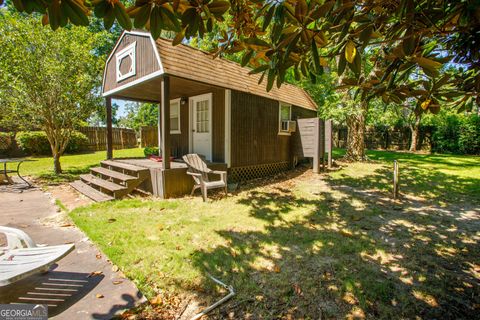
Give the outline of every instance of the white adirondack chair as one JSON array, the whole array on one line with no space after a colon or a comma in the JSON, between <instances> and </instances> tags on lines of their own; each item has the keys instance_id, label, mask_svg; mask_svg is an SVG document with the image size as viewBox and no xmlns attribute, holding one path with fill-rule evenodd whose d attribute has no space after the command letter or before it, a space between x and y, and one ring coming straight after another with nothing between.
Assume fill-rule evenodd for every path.
<instances>
[{"instance_id":1,"label":"white adirondack chair","mask_svg":"<svg viewBox=\"0 0 480 320\"><path fill-rule=\"evenodd\" d=\"M0 226L0 233L6 234L7 242L7 247L0 247L0 286L5 286L27 277L38 272L46 272L52 264L61 259L74 249L74 244L68 244L52 246L37 246L33 240L24 232L18 229L8 227Z\"/></svg>"},{"instance_id":2,"label":"white adirondack chair","mask_svg":"<svg viewBox=\"0 0 480 320\"><path fill-rule=\"evenodd\" d=\"M208 168L206 163L202 160L198 154L187 154L182 157L184 161L188 167L187 174L193 177L194 183L191 193L192 196L196 189L200 188L202 193L203 201L207 201L207 190L212 189L219 188L223 188L226 195L228 194L227 185L227 171L222 171L212 170ZM220 180L210 181L208 175L210 173L215 174L220 176Z\"/></svg>"}]
</instances>

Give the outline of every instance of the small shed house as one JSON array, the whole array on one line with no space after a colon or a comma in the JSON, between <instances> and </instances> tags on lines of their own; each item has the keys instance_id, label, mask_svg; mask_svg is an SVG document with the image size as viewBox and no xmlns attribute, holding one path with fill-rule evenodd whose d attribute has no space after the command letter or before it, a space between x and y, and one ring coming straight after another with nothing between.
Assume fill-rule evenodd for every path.
<instances>
[{"instance_id":1,"label":"small shed house","mask_svg":"<svg viewBox=\"0 0 480 320\"><path fill-rule=\"evenodd\" d=\"M186 166L179 159L188 152L202 155L213 168L228 170L228 180L234 181L270 175L290 168L301 154L295 151L296 119L317 117L317 105L303 89L289 84L284 84L267 92L264 83L259 84L259 74L249 75L250 69L242 67L238 64L221 58L215 58L210 54L183 44L173 46L170 40L163 39L153 40L149 33L135 31L125 32L121 35L106 62L103 83L103 95L106 99L108 133L111 129L111 98L145 102L159 103L158 133L159 149L163 160L152 169L153 161L142 159L126 161L130 165L139 166L150 169L150 185L146 189L163 198L186 194L191 190L192 182L190 177L185 174ZM113 159L111 135L107 133L107 159ZM102 165L108 169L113 167Z\"/></svg>"}]
</instances>

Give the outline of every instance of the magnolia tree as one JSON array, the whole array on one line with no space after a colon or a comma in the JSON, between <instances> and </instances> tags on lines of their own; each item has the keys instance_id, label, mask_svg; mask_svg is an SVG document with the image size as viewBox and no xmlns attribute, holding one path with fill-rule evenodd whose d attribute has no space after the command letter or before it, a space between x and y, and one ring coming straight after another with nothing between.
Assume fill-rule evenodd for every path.
<instances>
[{"instance_id":1,"label":"magnolia tree","mask_svg":"<svg viewBox=\"0 0 480 320\"><path fill-rule=\"evenodd\" d=\"M135 1L105 0L14 0L16 10L29 13L36 12L43 14L42 22L54 29L70 24L88 25L90 14L103 19L106 29L110 28L116 22L125 29L138 28L147 28L156 40L163 29L175 33L173 44L179 44L183 40L203 36L213 31L219 45L215 54L230 53L242 53L242 65L251 65L253 73L262 73L261 81L265 81L267 91L275 85L281 86L289 70L293 70L295 78L308 77L314 83L330 61L334 61L338 74L344 77L341 86L347 86L354 101L359 101L357 109L348 120L350 144L347 153L354 161L364 159L364 142L365 118L371 98L379 97L387 103L418 99L425 110L436 107L433 96L464 109L472 108L473 103L480 104L480 52L477 47L480 42L480 6L478 0L402 0L396 1L374 0L365 1L331 0L286 0L280 1L262 0L139 0ZM462 63L466 69L463 76L449 79L459 93L455 98L436 93L433 86L420 95L408 85L403 85L414 69L420 69L427 79L437 79L444 64L451 62ZM372 70L367 69L365 56L374 51ZM217 22L227 23L227 28L223 30L214 27Z\"/></svg>"},{"instance_id":2,"label":"magnolia tree","mask_svg":"<svg viewBox=\"0 0 480 320\"><path fill-rule=\"evenodd\" d=\"M54 170L57 174L62 172L60 160L74 130L80 123L89 117L101 100L98 92L101 82L101 70L104 58L95 54L96 43L103 41L104 33L91 33L84 27L69 27L55 32L42 26L38 19L11 13L4 9L0 9L0 71L0 105L3 121L31 127L41 128L45 132L49 142L54 161Z\"/></svg>"}]
</instances>

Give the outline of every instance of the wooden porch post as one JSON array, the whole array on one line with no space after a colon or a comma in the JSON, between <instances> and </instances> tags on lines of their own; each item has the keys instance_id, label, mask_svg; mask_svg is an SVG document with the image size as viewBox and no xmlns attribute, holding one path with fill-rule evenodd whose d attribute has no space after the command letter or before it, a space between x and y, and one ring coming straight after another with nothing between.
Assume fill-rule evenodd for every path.
<instances>
[{"instance_id":1,"label":"wooden porch post","mask_svg":"<svg viewBox=\"0 0 480 320\"><path fill-rule=\"evenodd\" d=\"M325 148L328 153L328 159L327 161L328 169L332 169L332 151L333 147L332 134L332 121L331 119L329 120L325 120Z\"/></svg>"},{"instance_id":2,"label":"wooden porch post","mask_svg":"<svg viewBox=\"0 0 480 320\"><path fill-rule=\"evenodd\" d=\"M106 97L106 118L107 134L106 139L107 137L107 159L112 159L113 157L113 145L112 124L112 112L111 97Z\"/></svg>"},{"instance_id":3,"label":"wooden porch post","mask_svg":"<svg viewBox=\"0 0 480 320\"><path fill-rule=\"evenodd\" d=\"M321 146L321 131L320 133L321 127L321 121L319 118L315 118L314 124L315 124L314 128L313 155L313 172L315 173L319 173L320 168Z\"/></svg>"},{"instance_id":4,"label":"wooden porch post","mask_svg":"<svg viewBox=\"0 0 480 320\"><path fill-rule=\"evenodd\" d=\"M160 130L161 136L159 137L160 147L162 154L162 169L170 169L170 154L171 150L170 137L170 81L169 76L164 76L161 81L161 100L159 116L160 116Z\"/></svg>"}]
</instances>

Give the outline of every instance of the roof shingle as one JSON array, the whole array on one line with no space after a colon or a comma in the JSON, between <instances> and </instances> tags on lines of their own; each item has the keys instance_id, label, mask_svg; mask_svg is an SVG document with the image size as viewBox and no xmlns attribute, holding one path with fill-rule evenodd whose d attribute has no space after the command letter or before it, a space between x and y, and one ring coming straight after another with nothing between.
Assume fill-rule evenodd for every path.
<instances>
[{"instance_id":1,"label":"roof shingle","mask_svg":"<svg viewBox=\"0 0 480 320\"><path fill-rule=\"evenodd\" d=\"M164 72L168 74L213 85L244 92L269 98L312 110L317 110L317 106L311 98L303 89L293 85L288 84L284 84L278 89L275 85L270 92L266 91L264 82L259 85L260 74L249 74L250 69L243 67L236 63L222 58L213 58L213 55L195 48L181 44L173 47L171 40L159 39L156 42Z\"/></svg>"}]
</instances>

